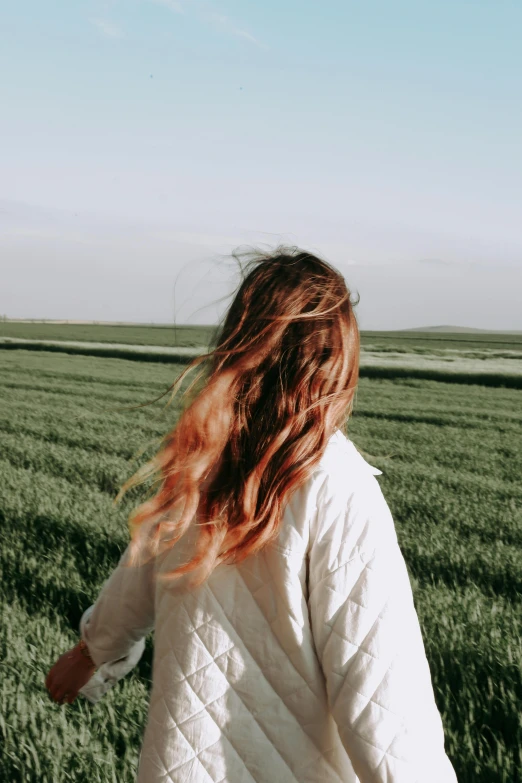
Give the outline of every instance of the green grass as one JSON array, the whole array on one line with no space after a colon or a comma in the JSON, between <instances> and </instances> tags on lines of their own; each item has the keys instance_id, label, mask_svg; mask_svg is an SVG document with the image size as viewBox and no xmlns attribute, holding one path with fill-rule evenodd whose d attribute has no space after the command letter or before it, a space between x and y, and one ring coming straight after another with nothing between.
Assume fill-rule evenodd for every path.
<instances>
[{"instance_id":1,"label":"green grass","mask_svg":"<svg viewBox=\"0 0 522 783\"><path fill-rule=\"evenodd\" d=\"M123 325L69 324L35 323L11 322L0 322L0 337L18 338L40 340L70 340L129 344L134 345L174 346L191 347L204 345L210 338L214 327L191 325L178 325L155 326L139 325L127 326Z\"/></svg>"},{"instance_id":2,"label":"green grass","mask_svg":"<svg viewBox=\"0 0 522 783\"><path fill-rule=\"evenodd\" d=\"M152 636L136 669L94 706L81 698L64 708L51 701L43 683L56 658L77 641L80 615L94 601L128 541L127 515L144 490L135 488L118 508L111 504L119 486L154 450L153 442L174 425L180 406L164 407L166 399L136 410L120 410L152 399L166 390L182 369L181 365L16 350L0 352L0 511L3 535L0 547L0 602L3 620L0 630L0 780L37 783L132 781L136 773L151 686ZM349 430L353 442L383 474L378 479L391 509L410 576L448 749L460 783L516 783L521 781L522 625L522 421L519 390L478 384L442 382L406 377L361 377ZM150 444L139 461L131 461L137 450Z\"/></svg>"},{"instance_id":3,"label":"green grass","mask_svg":"<svg viewBox=\"0 0 522 783\"><path fill-rule=\"evenodd\" d=\"M463 384L477 383L482 385L518 389L522 389L522 352L507 353L495 350L470 352L447 349L445 354L440 348L433 353L422 347L408 351L400 349L396 351L387 350L381 351L362 349L360 355L360 377L394 379L415 378ZM159 363L172 364L187 363L207 349L180 347L175 348L103 343L96 344L77 342L58 341L54 343L42 341L18 342L14 338L12 342L0 342L0 348L4 351L30 351L131 360L141 363Z\"/></svg>"},{"instance_id":4,"label":"green grass","mask_svg":"<svg viewBox=\"0 0 522 783\"><path fill-rule=\"evenodd\" d=\"M360 377L393 379L415 378L463 384L476 383L483 385L516 389L522 389L522 335L472 334L447 334L443 336L431 333L385 332L361 332ZM177 327L161 326L118 326L0 322L0 348L4 351L28 350L107 358L117 358L141 362L176 364L190 361L195 355L208 350L215 327L185 325Z\"/></svg>"},{"instance_id":5,"label":"green grass","mask_svg":"<svg viewBox=\"0 0 522 783\"><path fill-rule=\"evenodd\" d=\"M31 339L36 340L66 340L162 346L167 347L198 347L207 345L216 327L205 325L119 325L32 323L28 322L0 321L0 337ZM481 350L502 350L522 352L522 334L470 333L447 333L387 331L361 331L361 346L366 349L373 348L380 351L425 351L432 353L438 349Z\"/></svg>"}]
</instances>

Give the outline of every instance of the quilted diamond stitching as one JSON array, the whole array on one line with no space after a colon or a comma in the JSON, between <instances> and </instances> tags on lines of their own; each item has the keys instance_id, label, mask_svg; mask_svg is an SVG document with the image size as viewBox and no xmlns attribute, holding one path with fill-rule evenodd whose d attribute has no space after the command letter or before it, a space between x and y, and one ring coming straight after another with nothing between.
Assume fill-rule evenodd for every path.
<instances>
[{"instance_id":1,"label":"quilted diamond stitching","mask_svg":"<svg viewBox=\"0 0 522 783\"><path fill-rule=\"evenodd\" d=\"M378 689L382 684L382 682L391 668L391 663L390 665L384 674L382 679L377 686L372 697L368 698L367 694L360 691L356 688L347 680L341 675L335 674L343 679L343 687L347 687L354 692L366 699L368 699L368 704L370 701L372 702L381 709L386 712L397 717L397 713L384 706L375 700L373 697ZM360 712L362 713L366 707ZM352 725L355 726L355 723Z\"/></svg>"},{"instance_id":2,"label":"quilted diamond stitching","mask_svg":"<svg viewBox=\"0 0 522 783\"><path fill-rule=\"evenodd\" d=\"M199 668L193 671L189 674L184 676L187 681L189 677L193 677L194 675L199 673L213 664L217 662L218 659L224 655L227 655L236 645L232 644L231 647L215 656L212 660L208 662ZM203 643L204 645L204 641L199 637Z\"/></svg>"},{"instance_id":3,"label":"quilted diamond stitching","mask_svg":"<svg viewBox=\"0 0 522 783\"><path fill-rule=\"evenodd\" d=\"M311 691L314 696L315 698L315 695L312 690L311 690L310 685L303 677L300 673L295 666L294 662L289 658L289 660L297 675L303 683L303 685L307 686ZM240 572L238 570L238 574L246 590L250 592L247 585L244 580ZM249 653L259 666L259 662L257 661L249 650ZM274 638L275 642L279 645L279 641L277 639L274 634ZM273 634L275 632L273 632L272 628L271 629ZM269 623L268 625L271 627L271 625ZM254 602L255 600L254 596L252 596L254 598ZM272 687L271 684L270 687ZM273 584L273 579L272 582Z\"/></svg>"},{"instance_id":4,"label":"quilted diamond stitching","mask_svg":"<svg viewBox=\"0 0 522 783\"><path fill-rule=\"evenodd\" d=\"M257 720L248 706L241 697L234 687L234 691L241 702L251 715L259 728L266 737L272 748L291 773L294 774L285 759L281 755L277 748L272 743L264 730ZM225 615L222 605L208 583L207 584L208 588L217 603ZM273 687L263 674L263 676L268 686L275 692ZM253 657L249 650L249 654ZM245 763L243 758L242 761ZM260 672L262 675L262 670ZM233 685L231 685L232 689Z\"/></svg>"},{"instance_id":5,"label":"quilted diamond stitching","mask_svg":"<svg viewBox=\"0 0 522 783\"><path fill-rule=\"evenodd\" d=\"M229 738L222 729L221 727L217 726L220 732L220 735L226 739L230 746L235 752L249 774L251 775L250 771L246 765L244 760ZM216 701L217 701L224 696L221 693L218 697L205 705L203 705L202 709L197 712L194 715L181 722L185 723L198 715L202 712L206 711L209 706ZM164 698L165 705L174 723L180 730L180 731L185 738L187 742L189 742L188 738L185 736L180 727L183 724L177 724L173 717L168 704ZM210 747L215 744L215 740L205 748L201 749L195 754L194 759L198 756ZM203 704L194 689L187 677L184 677L186 681L191 688L195 695L198 700ZM184 765L189 762L184 762L178 767L171 768L168 772L169 775L176 770ZM179 668L181 669L178 658L172 649L172 652L178 663ZM214 719L211 714L207 712L210 719L214 721L215 725L217 725ZM211 777L210 771L205 769L204 765L202 764L203 767L207 773ZM167 770L167 766L164 764L165 769ZM234 692L236 692L234 688Z\"/></svg>"},{"instance_id":6,"label":"quilted diamond stitching","mask_svg":"<svg viewBox=\"0 0 522 783\"><path fill-rule=\"evenodd\" d=\"M357 496L352 504L352 494L338 492L337 495L326 503L316 505L321 506L318 513L326 513L326 522L330 522L336 517L332 524L343 527L347 519L343 519L343 512L338 513L338 506L345 501L349 507L344 511L344 514L351 514L355 520L351 541L342 540L343 547L337 551L331 549L340 541L338 532L335 535L332 526L329 523L322 538L326 550L331 550L328 555L331 565L336 567L322 580L321 594L317 596L314 607L317 613L318 630L327 641L330 639L332 647L328 654L330 658L336 647L339 652L332 656L336 658L338 654L345 662L339 672L339 667L334 665L329 668L329 676L331 676L333 693L346 686L345 696L350 703L350 692L358 693L357 708L350 709L354 718L353 726L347 726L342 714L340 714L340 725L350 736L356 737L362 751L363 744L376 750L371 757L372 776L380 769L380 778L387 779L392 774L395 776L397 771L390 760L389 769L382 769L386 759L394 759L401 765L405 763L406 758L400 758L390 751L396 741L396 752L404 752L399 741L406 730L402 717L402 710L397 713L377 701L377 694L386 694L386 679L393 666L394 657L383 674L383 668L389 663L384 652L382 656L369 653L361 644L354 645L344 634L340 621L342 615L353 617L354 636L361 632L365 634L363 642L370 641L373 650L380 651L376 643L378 640L374 633L380 618L388 631L388 623L382 618L390 616L385 615L388 603L379 589L368 594L368 605L364 606L367 596L365 588L355 590L359 601L343 592L350 592L354 588L347 584L345 588L339 586L344 581L342 570L358 556L363 560L369 558L355 581L356 589L358 581L367 571L373 571L369 563L372 558L370 543L379 540L379 549L385 549L389 520L387 516L384 519L385 507L376 499L375 506L363 512L362 504L358 503L357 497L362 497L359 492L358 474L352 474L353 483L358 485L354 491ZM253 706L250 710L240 694L247 698L247 692L239 687L239 683L235 686L228 681L228 671L227 655L236 658L233 653L235 647L239 652L243 647L254 662L255 648L252 647L254 641L251 634L246 640L242 638L240 624L238 630L230 623L233 633L227 632L226 620L228 619L223 607L226 606L229 611L229 604L233 605L227 598L225 593L217 593L224 600L222 607L220 601L211 589L209 595L213 596L207 607L212 610L212 602L220 606L225 618L221 624L224 627L224 634L220 633L221 628L217 625L212 626L212 618L207 617L201 623L201 614L187 601L187 605L177 603L177 607L184 612L183 623L183 639L174 647L174 637L169 637L168 630L158 651L158 660L173 671L173 679L180 677L180 687L196 710L191 718L187 718L183 708L183 700L171 701L170 706L165 702L165 696L172 692L168 688L160 695L160 687L158 686L158 696L155 698L155 703L161 709L161 699L163 699L163 721L167 717L167 711L172 715L172 711L182 720L174 726L183 726L185 731L178 728L173 731L178 736L179 748L183 748L183 754L191 754L192 758L184 760L180 766L187 769L191 762L194 764L194 774L198 775L197 770L200 769L199 775L209 774L212 769L216 778L220 767L214 766L220 749L211 750L204 761L199 757L216 746L222 736L226 749L229 745L233 751L233 759L237 756L238 764L243 764L245 776L252 776L248 770L239 750L236 750L227 734L221 728L219 696L214 698L216 691L213 683L207 687L208 679L206 673L201 676L201 672L206 672L214 662L221 673L219 676L221 689L225 688L221 695L227 708L229 701L242 711L245 721L252 720L252 729L261 733L263 730L258 721L261 718L253 714L256 710ZM279 546L275 548L280 551L282 557L291 558L288 571L280 572L270 567L273 561L269 559L267 574L262 574L256 585L256 591L252 583L252 590L245 581L246 577L240 582L240 577L234 586L238 595L234 594L234 601L240 602L244 598L249 602L252 601L252 609L257 603L258 611L264 612L263 607L270 607L270 600L277 601L276 596L281 597L281 580L296 579L298 562L307 554L301 550L301 542L305 542L306 534L311 535L308 516L311 511L308 505L306 510L307 521L303 528L304 511L297 504L294 508L290 508L288 520L293 524L288 539L283 542L289 545L287 548ZM283 696L281 707L288 709L288 715L292 715L294 707L288 707L287 700L293 699L302 690L308 689L313 693L310 683L300 675L298 668L300 659L289 652L284 671L290 678L287 682L288 693ZM278 681L275 674L277 669L277 656L271 659L273 665L265 676L267 707L271 709L270 705L276 705ZM284 593L285 605L289 604L288 629L303 625L303 619L307 619L303 604L303 613L293 601L294 594ZM114 606L128 615L130 623L139 617L133 605L127 605L122 584L114 585ZM166 758L177 763L180 760L171 754L168 745L168 735L161 734L162 722L158 720L159 713L151 713ZM273 637L280 637L281 627L274 625L276 612L267 611L266 628L271 628ZM370 697L356 688L346 679L346 669L353 672L355 667L357 670L357 681L354 680L361 688L373 691ZM387 730L382 732L376 731L375 736L371 733L374 720L378 721L381 710L384 724L387 724ZM354 552L354 545L350 542L357 538L358 553L339 565L338 563L348 549ZM161 604L161 626L164 627L169 607L166 605L169 602L157 601L156 611ZM151 767L160 770L161 747L157 747L157 761L150 759ZM199 748L196 754L194 750L208 738L207 730L212 732L212 741L205 748ZM175 650L183 663L183 667L188 670L192 664L199 667L187 675L182 670ZM337 468L333 476L329 466L325 474L335 480L342 474ZM315 760L321 764L327 761L324 750ZM308 769L308 765L315 763L306 758L301 762L303 769ZM367 678L359 676L362 670L368 665L370 670ZM275 734L274 725L264 722L270 735ZM149 735L149 754L155 743L153 734ZM362 736L354 728L364 730L373 742ZM382 526L383 537L380 536L379 530L373 525L372 520ZM339 696L336 697L335 705L339 714L341 711ZM178 666L175 668L167 656L172 655ZM305 683L301 687L295 687L294 674L295 671L296 681ZM330 750L340 752L340 745L334 744ZM254 631L254 624L252 621L246 630ZM375 664L364 659L367 655L377 663ZM186 724L195 719L195 725L191 727ZM229 648L230 637L236 640ZM185 734L186 730L193 741L191 743ZM299 776L293 771L293 779L297 780ZM372 623L370 630L366 631L367 624ZM220 650L215 656L210 651ZM374 704L380 709L377 711L371 706ZM380 571L377 570L377 580L380 578ZM355 650L346 648L349 643ZM379 486L372 476L372 483ZM257 592L264 587L264 594ZM338 589L329 583L337 583ZM347 629L352 627L350 623L346 623ZM297 581L292 587L298 589ZM324 618L325 613L330 619L327 621ZM212 698L205 704L207 696ZM229 583L225 581L222 586L225 587ZM262 580L264 585L257 587ZM337 621L340 629L335 628ZM334 465L337 459L331 459ZM206 612L207 606L204 607L203 614ZM170 640L171 649L167 649ZM195 648L195 654L192 656L192 650ZM226 644L226 651L221 647ZM396 721L391 720L391 716L396 718ZM111 624L110 631L115 630ZM395 736L389 741L393 732ZM227 776L221 779L226 782ZM197 626L193 618L197 618ZM366 553L363 545L366 543ZM375 613L380 612L375 619ZM233 731L231 726L227 731ZM297 737L298 727L295 727ZM282 759L288 769L288 764ZM180 767L174 767L173 772ZM344 501L339 495L343 494ZM356 573L360 569L353 569ZM260 667L260 674L264 670ZM353 578L350 574L350 583ZM408 737L408 732L403 736ZM345 441L341 445L344 447ZM242 704L245 711L240 706Z\"/></svg>"},{"instance_id":7,"label":"quilted diamond stitching","mask_svg":"<svg viewBox=\"0 0 522 783\"><path fill-rule=\"evenodd\" d=\"M398 735L397 732L394 736L392 741L388 747L384 752L381 747L371 742L356 732L352 732L357 738L379 751L383 752L383 755L378 765L374 771L376 771L386 756L402 763L404 763L404 759L394 755L394 754L389 752L389 748L393 745Z\"/></svg>"},{"instance_id":8,"label":"quilted diamond stitching","mask_svg":"<svg viewBox=\"0 0 522 783\"><path fill-rule=\"evenodd\" d=\"M334 633L341 639L347 642L358 649L359 651L376 660L380 660L380 656L375 656L364 649L362 646L373 630L378 620L384 619L384 611L388 605L388 602L386 602L378 616L375 619L363 640L359 643L354 642L344 635L337 629L330 624L326 622L325 623L331 630ZM359 606L362 606L356 602L352 602Z\"/></svg>"},{"instance_id":9,"label":"quilted diamond stitching","mask_svg":"<svg viewBox=\"0 0 522 783\"><path fill-rule=\"evenodd\" d=\"M389 752L399 733L396 731L386 750L380 746L370 742L356 731L356 726L371 703L375 704L379 709L384 710L398 718L401 722L401 726L405 725L398 714L386 708L373 698L382 686L383 681L391 668L396 656L395 655L370 697L359 691L348 681L347 674L352 666L342 675L336 672L337 676L342 677L343 682L337 697L338 699L343 687L348 686L350 690L362 696L367 702L352 725L346 727L352 735L368 745L383 753L375 771L379 768L386 757L392 758L400 762L405 761ZM336 636L356 648L354 659L361 652L376 660L382 659L373 655L363 648L363 644L370 636L379 620L382 620L389 602L387 598L364 638L359 644L355 643L334 627L336 620L331 621L323 620L323 624ZM373 570L369 564L374 559L375 551L365 555L360 543L367 529L369 522L368 518L363 530L359 536L357 542L358 551L355 556L351 557L344 563L328 573L321 579L323 583L341 569L360 557L363 563L363 568L351 589L355 588L363 576L366 569ZM368 612L368 607L355 600L351 595L346 595L329 584L323 584L323 588L342 597L364 610ZM333 709L336 704L331 704Z\"/></svg>"},{"instance_id":10,"label":"quilted diamond stitching","mask_svg":"<svg viewBox=\"0 0 522 783\"><path fill-rule=\"evenodd\" d=\"M295 615L293 611L291 606L289 606L285 596L279 588L270 565L270 558L266 558L265 562L267 570L270 575L270 581L282 604L284 605L290 619L299 624L299 619ZM247 586L241 574L240 574L245 587Z\"/></svg>"},{"instance_id":11,"label":"quilted diamond stitching","mask_svg":"<svg viewBox=\"0 0 522 783\"><path fill-rule=\"evenodd\" d=\"M362 557L362 550L356 553L334 569L334 570L327 573L319 580L315 584L312 592L316 590L319 585L326 580L351 563L358 557ZM360 549L359 546L355 548Z\"/></svg>"},{"instance_id":12,"label":"quilted diamond stitching","mask_svg":"<svg viewBox=\"0 0 522 783\"><path fill-rule=\"evenodd\" d=\"M240 759L248 772L251 776L251 773L247 766L245 761L239 752L237 748L235 748L230 738L225 733L222 728L223 727L218 727L222 735L237 754ZM229 687L233 689L237 697L252 716L260 730L266 735L262 728L259 724L255 717L244 701L236 690L230 682ZM203 706L202 710L200 710L182 722L184 723L192 719L202 712L206 710L206 708L223 696L222 693L220 696ZM213 598L220 607L224 615L227 616L221 604L217 598L215 594L211 588L209 583L207 581L206 586ZM198 695L195 691L191 683L187 678L191 676L196 672L192 672L190 676L185 675L185 679L188 684L191 688L197 698L199 699ZM283 762L291 772L290 768L289 768L287 763L279 753L278 753L276 748L270 743L274 751L276 751ZM177 724L172 715L169 708L167 703L165 701L165 704L170 714L173 721L179 728L182 724ZM210 665L216 661L222 655L226 653L223 652L207 664L206 665ZM190 614L182 599L183 606L190 619ZM179 668L181 669L181 666L179 665L179 661L173 650L171 651L175 658L178 663ZM206 645L204 640L200 638L203 644L209 653L209 655L211 654ZM232 647L225 652L228 652L236 645L232 644ZM212 716L208 713L209 717L213 720ZM211 747L213 743L207 747ZM203 752L202 749L199 753ZM306 682L305 685L309 685ZM270 742L268 736L267 738ZM184 764L188 762L183 762ZM270 685L270 683L266 682ZM174 771L176 770L171 770Z\"/></svg>"},{"instance_id":13,"label":"quilted diamond stitching","mask_svg":"<svg viewBox=\"0 0 522 783\"><path fill-rule=\"evenodd\" d=\"M291 693L286 695L288 698L296 693L303 688L307 688L311 693L314 698L317 698L312 689L309 683L305 680L296 667L296 666L289 656L288 659L298 677L299 677L302 682L304 684ZM311 743L313 743L319 754L311 763L315 763L321 756L325 762L331 766L333 772L337 774L335 770L328 760L324 758L324 754L317 747L310 736L305 733L306 736ZM238 568L238 575L246 590L250 591L241 573ZM285 706L296 720L298 723L298 718L290 709L285 701ZM275 689L265 676L264 678L271 689L276 693ZM259 666L258 662L249 649L249 653ZM262 729L254 714L253 716L258 726ZM279 644L278 639L274 636L275 641ZM209 585L209 589L215 597L215 596ZM221 605L216 598L218 604ZM272 578L272 584L274 581Z\"/></svg>"},{"instance_id":14,"label":"quilted diamond stitching","mask_svg":"<svg viewBox=\"0 0 522 783\"><path fill-rule=\"evenodd\" d=\"M180 722L176 722L171 713L171 717L176 728L180 728L186 723L193 720L203 713L208 707L218 700L223 698L223 694L219 694L216 698L209 701L205 703L201 701L202 707L192 715ZM199 697L192 687L193 691L199 700ZM165 703L170 713L170 710L166 701ZM190 683L187 684L191 685Z\"/></svg>"},{"instance_id":15,"label":"quilted diamond stitching","mask_svg":"<svg viewBox=\"0 0 522 783\"><path fill-rule=\"evenodd\" d=\"M207 774L211 777L210 773L206 770L204 766L201 762L199 756L214 745L218 743L219 739L212 742L204 748L195 753L194 756L178 765L174 767L168 768L165 766L166 773L170 776L175 772L181 769L188 764L192 763L197 759Z\"/></svg>"}]
</instances>

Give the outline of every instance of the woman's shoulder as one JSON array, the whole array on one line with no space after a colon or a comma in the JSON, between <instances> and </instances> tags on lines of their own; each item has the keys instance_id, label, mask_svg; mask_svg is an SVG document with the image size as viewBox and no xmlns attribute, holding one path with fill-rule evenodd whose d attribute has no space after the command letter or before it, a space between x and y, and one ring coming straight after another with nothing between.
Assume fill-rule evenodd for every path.
<instances>
[{"instance_id":1,"label":"woman's shoulder","mask_svg":"<svg viewBox=\"0 0 522 783\"><path fill-rule=\"evenodd\" d=\"M337 430L330 440L313 478L316 513L311 528L312 537L324 535L327 530L345 528L345 535L350 534L350 539L356 540L358 547L368 552L374 551L376 546L397 541L395 525L388 505L376 476L383 473L367 462L354 445L341 431Z\"/></svg>"},{"instance_id":2,"label":"woman's shoulder","mask_svg":"<svg viewBox=\"0 0 522 783\"><path fill-rule=\"evenodd\" d=\"M350 470L358 474L375 475L381 475L382 471L368 463L351 440L339 429L331 436L318 467L318 472L330 472L336 468L342 471Z\"/></svg>"},{"instance_id":3,"label":"woman's shoulder","mask_svg":"<svg viewBox=\"0 0 522 783\"><path fill-rule=\"evenodd\" d=\"M347 498L358 490L357 494L380 494L380 486L376 478L382 471L369 463L358 450L355 445L339 428L330 438L319 462L310 477L308 483L308 491L315 499L318 506L335 498L337 502L346 502Z\"/></svg>"}]
</instances>

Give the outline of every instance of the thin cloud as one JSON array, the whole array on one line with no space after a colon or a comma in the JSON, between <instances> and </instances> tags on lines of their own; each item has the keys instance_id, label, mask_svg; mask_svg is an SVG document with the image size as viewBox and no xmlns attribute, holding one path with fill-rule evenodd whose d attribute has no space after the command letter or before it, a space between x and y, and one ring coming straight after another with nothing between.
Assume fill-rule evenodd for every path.
<instances>
[{"instance_id":1,"label":"thin cloud","mask_svg":"<svg viewBox=\"0 0 522 783\"><path fill-rule=\"evenodd\" d=\"M183 3L182 0L151 0L149 1L157 5L161 5L167 8L176 13L184 13Z\"/></svg>"},{"instance_id":2,"label":"thin cloud","mask_svg":"<svg viewBox=\"0 0 522 783\"><path fill-rule=\"evenodd\" d=\"M476 266L478 262L472 261L457 261L445 260L437 258L424 258L418 260L417 263L422 264L428 264L442 266L458 266L469 265Z\"/></svg>"},{"instance_id":3,"label":"thin cloud","mask_svg":"<svg viewBox=\"0 0 522 783\"><path fill-rule=\"evenodd\" d=\"M262 48L267 48L258 39L244 28L236 23L227 16L214 11L200 11L198 14L200 20L210 24L218 31L241 38L248 41L253 44ZM176 13L181 14L185 14L185 9L188 4L188 0L149 0L149 2L162 6ZM200 3L195 3L192 7L196 7Z\"/></svg>"},{"instance_id":4,"label":"thin cloud","mask_svg":"<svg viewBox=\"0 0 522 783\"><path fill-rule=\"evenodd\" d=\"M105 19L90 19L91 23L96 27L99 33L103 36L108 38L119 39L125 37L122 29L113 23Z\"/></svg>"},{"instance_id":5,"label":"thin cloud","mask_svg":"<svg viewBox=\"0 0 522 783\"><path fill-rule=\"evenodd\" d=\"M418 263L423 264L430 264L447 265L451 265L453 262L448 261L437 258L424 258L418 260Z\"/></svg>"},{"instance_id":6,"label":"thin cloud","mask_svg":"<svg viewBox=\"0 0 522 783\"><path fill-rule=\"evenodd\" d=\"M228 17L224 15L213 12L211 13L204 13L202 16L203 19L222 31L247 40L256 45L261 47L261 43L251 34L247 31L239 27Z\"/></svg>"}]
</instances>

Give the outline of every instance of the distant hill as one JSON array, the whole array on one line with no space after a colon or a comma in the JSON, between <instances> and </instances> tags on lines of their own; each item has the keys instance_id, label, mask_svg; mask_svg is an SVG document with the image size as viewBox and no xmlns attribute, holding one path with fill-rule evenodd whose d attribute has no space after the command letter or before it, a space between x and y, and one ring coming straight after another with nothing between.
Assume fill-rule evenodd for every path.
<instances>
[{"instance_id":1,"label":"distant hill","mask_svg":"<svg viewBox=\"0 0 522 783\"><path fill-rule=\"evenodd\" d=\"M186 329L190 330L199 329L208 330L216 328L216 324L187 324L161 323L127 322L96 321L80 320L37 319L5 318L0 317L0 322L11 323L25 323L58 324L101 326L141 327L178 329L182 330ZM399 330L374 330L364 329L360 331L384 333L388 331L394 333L415 332L464 334L468 333L510 335L522 335L522 330L491 330L469 327L463 327L448 325L417 327Z\"/></svg>"},{"instance_id":2,"label":"distant hill","mask_svg":"<svg viewBox=\"0 0 522 783\"><path fill-rule=\"evenodd\" d=\"M439 326L435 326L417 327L408 329L396 330L403 332L414 332L459 333L512 334L522 334L522 330L491 330L469 327L463 327L447 325L441 325Z\"/></svg>"}]
</instances>

